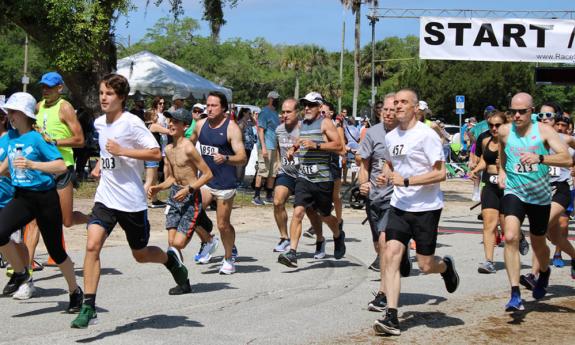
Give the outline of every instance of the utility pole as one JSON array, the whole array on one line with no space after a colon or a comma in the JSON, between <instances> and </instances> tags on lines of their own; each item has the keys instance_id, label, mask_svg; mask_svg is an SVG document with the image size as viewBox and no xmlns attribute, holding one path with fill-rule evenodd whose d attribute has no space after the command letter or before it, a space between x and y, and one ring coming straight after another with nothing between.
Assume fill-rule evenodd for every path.
<instances>
[{"instance_id":1,"label":"utility pole","mask_svg":"<svg viewBox=\"0 0 575 345\"><path fill-rule=\"evenodd\" d=\"M375 81L375 24L379 19L377 16L377 8L373 7L371 14L366 17L370 20L371 29L372 29L371 35L372 33L371 42L371 75L371 111L372 119L376 118L375 109L375 98L376 94Z\"/></svg>"},{"instance_id":2,"label":"utility pole","mask_svg":"<svg viewBox=\"0 0 575 345\"><path fill-rule=\"evenodd\" d=\"M29 77L27 76L28 62L28 53L29 41L27 33L25 37L24 58L24 65L22 81L23 87L23 92L27 92L27 86L29 83Z\"/></svg>"},{"instance_id":3,"label":"utility pole","mask_svg":"<svg viewBox=\"0 0 575 345\"><path fill-rule=\"evenodd\" d=\"M339 78L338 101L338 114L341 113L342 104L343 84L343 64L345 44L345 7L343 7L342 18L342 43L340 55Z\"/></svg>"}]
</instances>

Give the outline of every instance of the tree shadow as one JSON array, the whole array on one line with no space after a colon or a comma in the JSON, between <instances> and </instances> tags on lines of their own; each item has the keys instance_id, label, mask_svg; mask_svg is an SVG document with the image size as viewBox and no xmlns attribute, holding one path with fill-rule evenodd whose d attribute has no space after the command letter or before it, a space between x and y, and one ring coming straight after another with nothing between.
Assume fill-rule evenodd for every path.
<instances>
[{"instance_id":1,"label":"tree shadow","mask_svg":"<svg viewBox=\"0 0 575 345\"><path fill-rule=\"evenodd\" d=\"M401 322L401 326L402 330L407 330L414 327L421 325L425 325L429 328L436 329L448 327L459 326L466 324L464 321L460 319L455 317L449 316L442 312L425 312L409 311L402 314L403 321Z\"/></svg>"},{"instance_id":2,"label":"tree shadow","mask_svg":"<svg viewBox=\"0 0 575 345\"><path fill-rule=\"evenodd\" d=\"M107 338L107 337L114 336L144 329L174 329L180 327L204 327L200 322L188 319L186 316L170 316L162 314L139 318L127 324L117 327L113 331L109 331L101 333L96 336L77 340L78 343L89 343Z\"/></svg>"}]
</instances>

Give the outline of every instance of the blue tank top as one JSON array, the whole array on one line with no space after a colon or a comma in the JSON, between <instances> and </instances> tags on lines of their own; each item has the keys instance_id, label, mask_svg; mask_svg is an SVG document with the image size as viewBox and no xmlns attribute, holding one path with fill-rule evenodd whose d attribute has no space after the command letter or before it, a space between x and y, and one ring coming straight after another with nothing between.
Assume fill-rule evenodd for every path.
<instances>
[{"instance_id":1,"label":"blue tank top","mask_svg":"<svg viewBox=\"0 0 575 345\"><path fill-rule=\"evenodd\" d=\"M220 190L235 189L237 181L236 172L236 167L229 164L225 163L219 165L214 162L213 157L216 153L224 155L234 155L234 152L227 138L227 131L230 120L228 117L219 128L211 128L207 120L202 127L198 140L200 144L200 152L204 160L212 172L213 178L207 185L212 188Z\"/></svg>"},{"instance_id":2,"label":"blue tank top","mask_svg":"<svg viewBox=\"0 0 575 345\"><path fill-rule=\"evenodd\" d=\"M549 178L549 167L544 164L534 164L528 165L520 163L520 153L534 153L538 155L544 155L549 153L544 144L539 129L539 124L536 122L532 124L530 132L522 137L517 134L515 125L512 123L507 143L505 147L506 161L505 170L507 174L506 186L504 192L505 195L512 194L516 196L525 203L541 205L549 205L551 202L551 188Z\"/></svg>"}]
</instances>

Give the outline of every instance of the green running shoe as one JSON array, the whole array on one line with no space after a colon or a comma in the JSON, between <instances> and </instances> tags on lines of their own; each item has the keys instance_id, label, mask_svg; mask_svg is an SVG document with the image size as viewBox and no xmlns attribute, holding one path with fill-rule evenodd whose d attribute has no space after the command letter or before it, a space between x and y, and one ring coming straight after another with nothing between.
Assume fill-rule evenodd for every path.
<instances>
[{"instance_id":1,"label":"green running shoe","mask_svg":"<svg viewBox=\"0 0 575 345\"><path fill-rule=\"evenodd\" d=\"M76 318L71 324L71 328L87 328L89 325L97 323L97 314L94 308L87 304L83 304L79 314Z\"/></svg>"}]
</instances>

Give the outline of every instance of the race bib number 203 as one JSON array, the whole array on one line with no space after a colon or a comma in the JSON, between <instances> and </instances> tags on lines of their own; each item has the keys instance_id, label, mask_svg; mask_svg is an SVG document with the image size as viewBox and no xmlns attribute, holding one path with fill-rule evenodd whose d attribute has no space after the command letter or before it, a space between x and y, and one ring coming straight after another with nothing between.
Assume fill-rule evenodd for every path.
<instances>
[{"instance_id":1,"label":"race bib number 203","mask_svg":"<svg viewBox=\"0 0 575 345\"><path fill-rule=\"evenodd\" d=\"M117 161L115 157L102 157L101 160L101 168L104 170L112 170L116 168L117 168Z\"/></svg>"}]
</instances>

